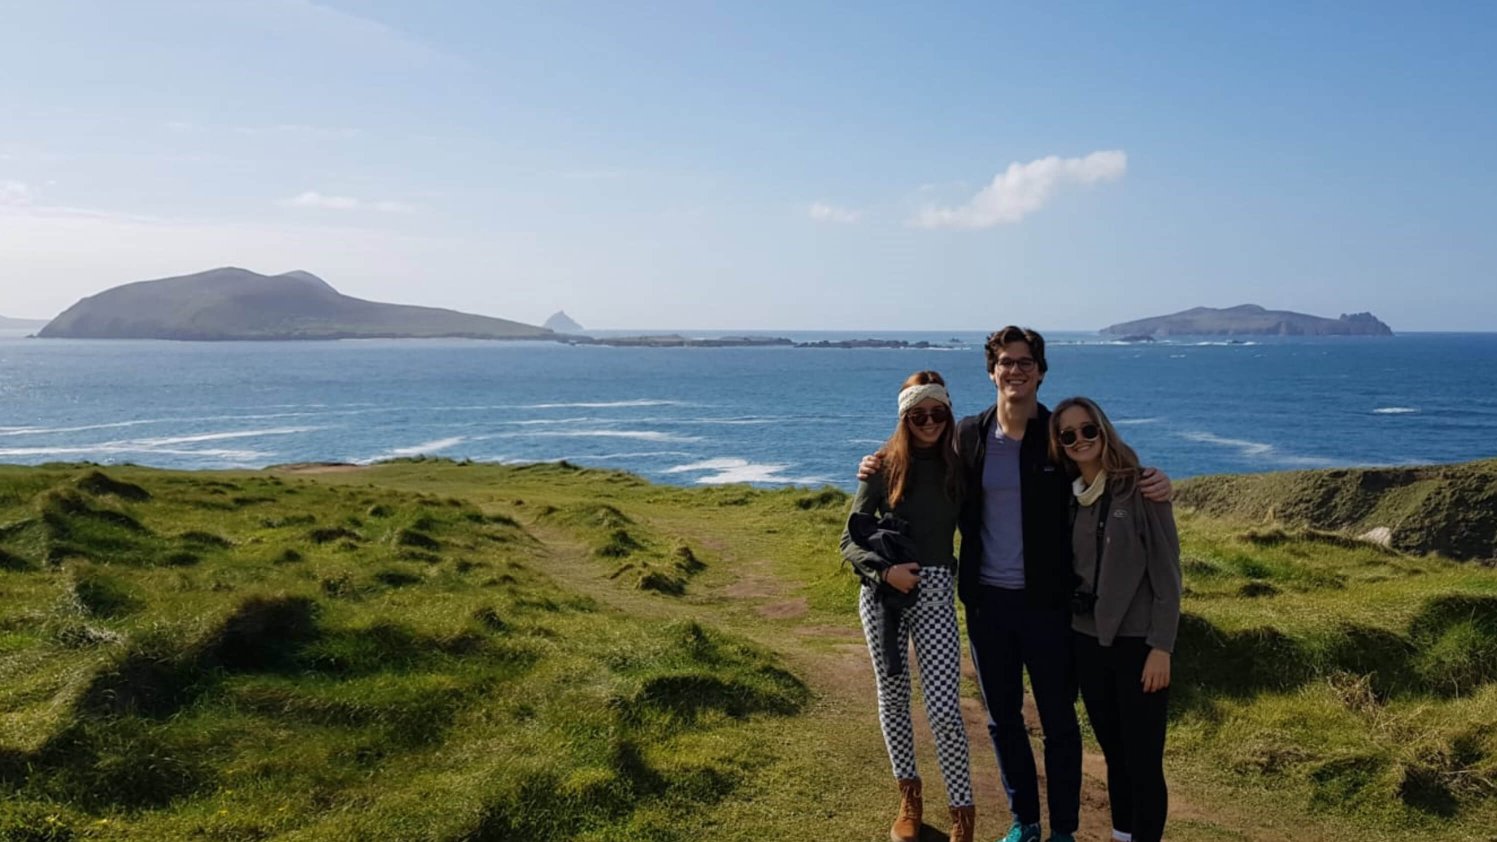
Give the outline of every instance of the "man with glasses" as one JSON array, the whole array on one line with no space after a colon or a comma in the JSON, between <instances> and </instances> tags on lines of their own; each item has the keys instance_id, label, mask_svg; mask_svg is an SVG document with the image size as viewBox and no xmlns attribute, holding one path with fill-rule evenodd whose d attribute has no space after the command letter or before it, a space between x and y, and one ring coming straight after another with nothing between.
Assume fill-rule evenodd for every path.
<instances>
[{"instance_id":1,"label":"man with glasses","mask_svg":"<svg viewBox=\"0 0 1497 842\"><path fill-rule=\"evenodd\" d=\"M1023 718L1024 672L1028 672L1043 733L1051 842L1072 842L1079 823L1082 747L1075 705L1077 694L1069 604L1073 586L1070 551L1071 478L1049 459L1049 411L1036 397L1047 370L1043 337L1034 330L1009 325L989 335L985 344L986 369L998 392L995 404L976 416L964 417L957 426L957 445L968 489L957 525L962 537L958 569L958 594L964 606L971 653L989 718L988 725L1014 822L1003 842L1037 842L1041 839L1038 773ZM1149 499L1167 501L1173 492L1167 475L1149 468L1140 479L1139 489ZM877 471L882 462L873 455L860 464L860 479Z\"/></svg>"}]
</instances>

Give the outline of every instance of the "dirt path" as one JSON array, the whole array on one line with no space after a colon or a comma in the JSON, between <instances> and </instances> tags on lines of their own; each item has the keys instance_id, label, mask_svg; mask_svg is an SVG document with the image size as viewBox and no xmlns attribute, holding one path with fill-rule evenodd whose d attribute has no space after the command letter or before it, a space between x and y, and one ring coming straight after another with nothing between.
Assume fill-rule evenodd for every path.
<instances>
[{"instance_id":1,"label":"dirt path","mask_svg":"<svg viewBox=\"0 0 1497 842\"><path fill-rule=\"evenodd\" d=\"M806 598L798 594L798 584L775 574L769 558L733 557L724 567L731 571L727 578L680 599L665 599L656 594L621 588L591 556L588 546L566 530L529 520L525 527L542 542L553 563L545 566L549 574L572 588L622 610L663 619L702 618L710 602L710 612L723 614L735 630L782 654L815 691L831 705L866 716L868 738L881 744L875 713L872 669L866 644L855 620L845 624L818 624L812 621L796 622L809 614ZM993 839L1007 828L1009 814L987 728L985 711L974 691L976 678L969 657L964 652L962 709L968 735L979 817L978 838ZM1105 781L1106 765L1099 751L1084 752L1080 840L1110 840L1111 825ZM927 796L928 820L922 841L944 840L947 825L931 737L922 712L915 715L919 765L927 771L932 793ZM1193 820L1213 826L1208 838L1241 842L1266 842L1275 837L1252 835L1219 827L1221 809L1205 810L1171 792L1171 821ZM1024 712L1044 787L1042 735L1032 697L1026 694ZM715 555L726 558L732 551L704 536L690 536Z\"/></svg>"}]
</instances>

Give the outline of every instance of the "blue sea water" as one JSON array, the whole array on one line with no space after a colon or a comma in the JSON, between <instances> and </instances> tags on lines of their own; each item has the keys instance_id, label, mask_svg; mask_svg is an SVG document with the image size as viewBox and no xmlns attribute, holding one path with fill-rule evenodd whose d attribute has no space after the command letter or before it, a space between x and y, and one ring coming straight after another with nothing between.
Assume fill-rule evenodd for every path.
<instances>
[{"instance_id":1,"label":"blue sea water","mask_svg":"<svg viewBox=\"0 0 1497 842\"><path fill-rule=\"evenodd\" d=\"M855 462L892 432L898 383L911 371L931 367L947 376L959 414L976 413L995 400L993 385L985 378L980 334L935 332L891 334L775 333L800 339L876 336L954 344L941 349L619 348L457 340L228 343L43 340L0 334L0 462L92 461L183 468L255 467L299 461L365 462L421 454L504 462L566 459L584 465L624 469L667 483L851 484ZM1040 393L1047 404L1076 393L1097 398L1145 460L1179 477L1211 473L1460 461L1497 455L1497 334L1411 334L1388 338L1259 338L1240 343L1184 339L1148 344L1115 344L1086 333L1049 335L1051 370Z\"/></svg>"}]
</instances>

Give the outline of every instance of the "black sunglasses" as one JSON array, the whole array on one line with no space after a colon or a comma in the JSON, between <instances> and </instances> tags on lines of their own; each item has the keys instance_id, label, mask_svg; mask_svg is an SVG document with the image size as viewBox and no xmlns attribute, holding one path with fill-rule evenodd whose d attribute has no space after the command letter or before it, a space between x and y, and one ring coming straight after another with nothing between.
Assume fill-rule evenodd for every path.
<instances>
[{"instance_id":1,"label":"black sunglasses","mask_svg":"<svg viewBox=\"0 0 1497 842\"><path fill-rule=\"evenodd\" d=\"M1098 439L1102 433L1099 426L1093 423L1087 423L1080 426L1078 435L1078 429L1066 429L1059 432L1059 441L1066 447L1074 446L1080 439L1091 441Z\"/></svg>"},{"instance_id":2,"label":"black sunglasses","mask_svg":"<svg viewBox=\"0 0 1497 842\"><path fill-rule=\"evenodd\" d=\"M909 422L915 426L925 426L929 423L939 424L948 422L951 418L951 412L943 407L938 406L929 410L915 409L908 412L906 416Z\"/></svg>"}]
</instances>

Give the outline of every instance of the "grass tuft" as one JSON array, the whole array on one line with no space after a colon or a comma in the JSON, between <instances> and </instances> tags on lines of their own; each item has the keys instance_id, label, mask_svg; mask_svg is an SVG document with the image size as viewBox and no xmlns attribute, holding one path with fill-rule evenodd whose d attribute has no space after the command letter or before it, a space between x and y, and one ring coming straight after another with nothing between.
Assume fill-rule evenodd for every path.
<instances>
[{"instance_id":1,"label":"grass tuft","mask_svg":"<svg viewBox=\"0 0 1497 842\"><path fill-rule=\"evenodd\" d=\"M150 492L138 485L113 479L100 471L94 470L86 473L78 478L75 483L76 487L87 493L98 496L110 495L133 501L143 501L151 499Z\"/></svg>"}]
</instances>

